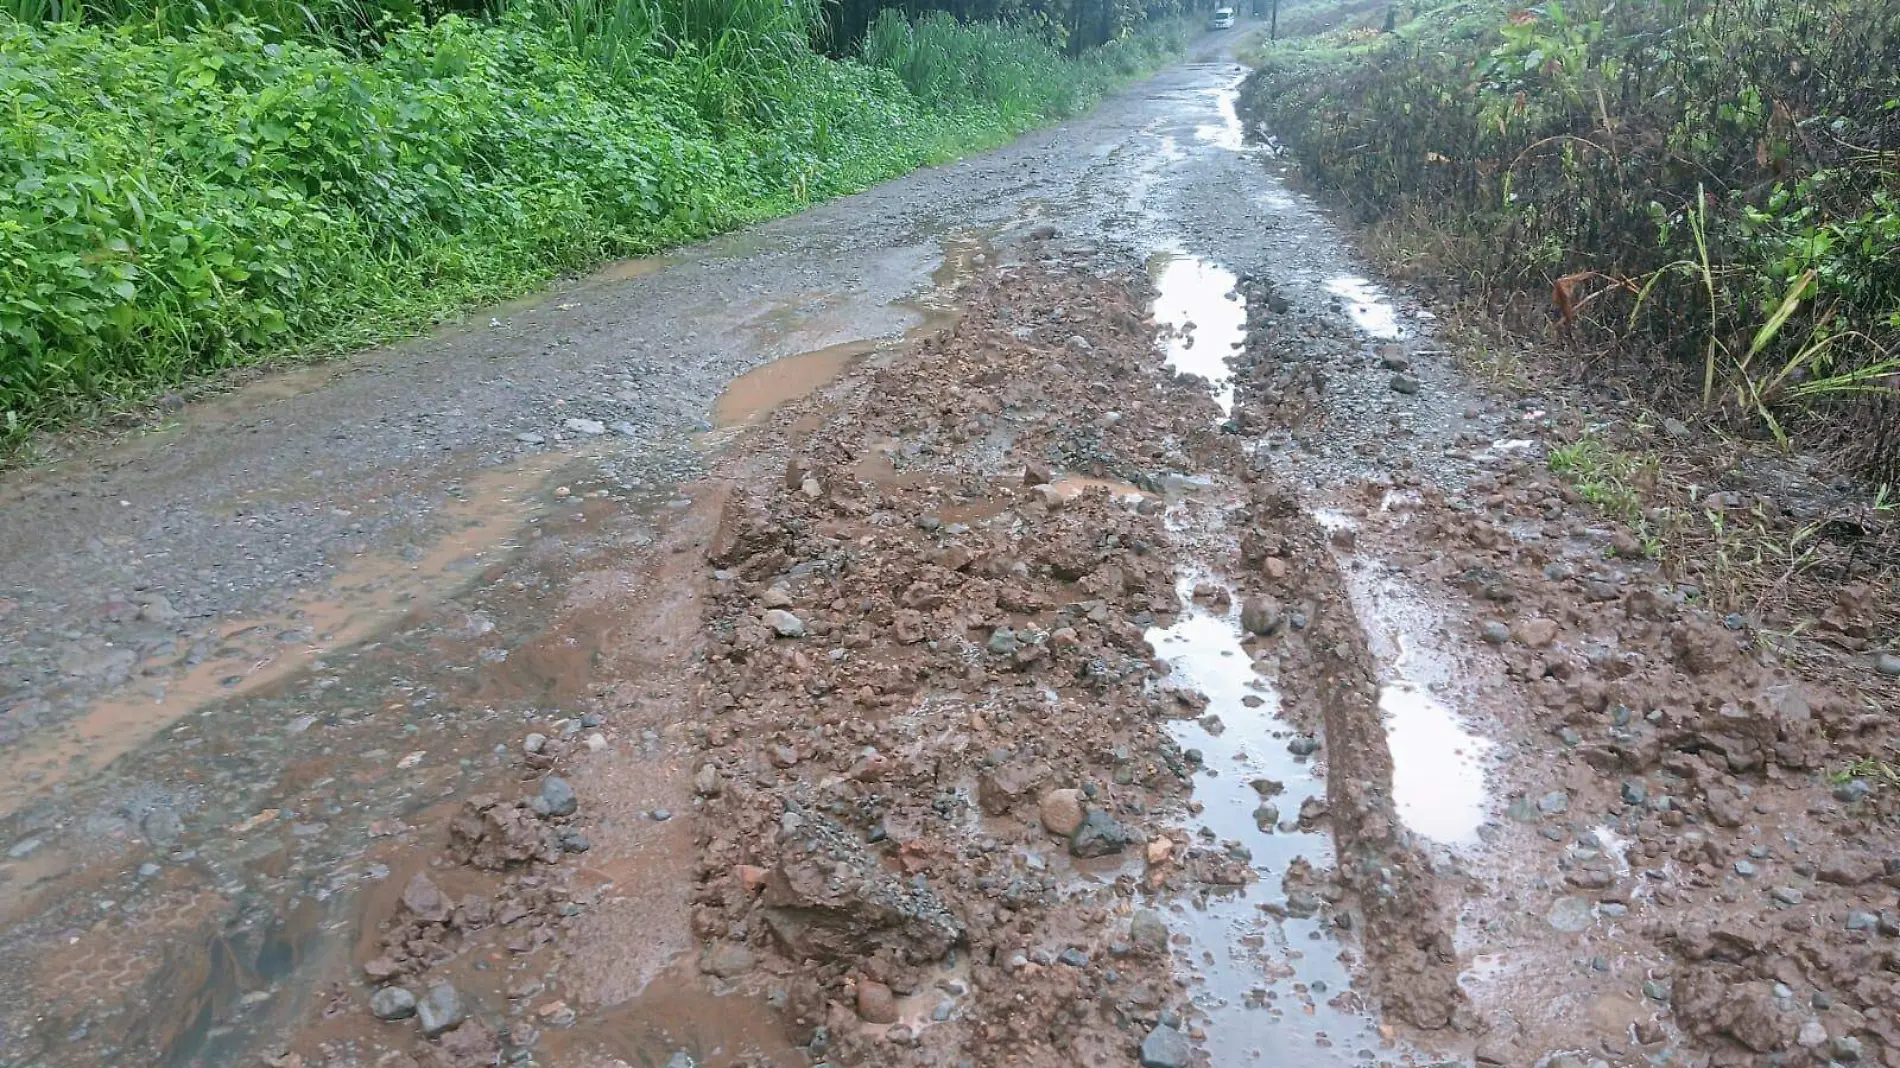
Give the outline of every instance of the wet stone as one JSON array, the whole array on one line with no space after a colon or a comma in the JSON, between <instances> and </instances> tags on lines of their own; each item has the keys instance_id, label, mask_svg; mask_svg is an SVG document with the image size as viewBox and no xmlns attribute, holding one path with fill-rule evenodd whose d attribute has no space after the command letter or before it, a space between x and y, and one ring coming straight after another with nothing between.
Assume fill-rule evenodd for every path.
<instances>
[{"instance_id":1,"label":"wet stone","mask_svg":"<svg viewBox=\"0 0 1900 1068\"><path fill-rule=\"evenodd\" d=\"M1191 1062L1193 1052L1191 1044L1186 1036L1175 1027L1163 1023L1156 1026L1142 1042L1139 1051L1139 1063L1142 1068L1186 1068Z\"/></svg>"},{"instance_id":2,"label":"wet stone","mask_svg":"<svg viewBox=\"0 0 1900 1068\"><path fill-rule=\"evenodd\" d=\"M773 609L763 613L762 622L781 638L794 639L804 637L807 632L805 623L795 615L782 609Z\"/></svg>"},{"instance_id":3,"label":"wet stone","mask_svg":"<svg viewBox=\"0 0 1900 1068\"><path fill-rule=\"evenodd\" d=\"M864 981L858 986L857 1005L859 1015L868 1022L876 1024L891 1024L897 1022L899 1015L895 998L890 988L884 984L872 981Z\"/></svg>"},{"instance_id":4,"label":"wet stone","mask_svg":"<svg viewBox=\"0 0 1900 1068\"><path fill-rule=\"evenodd\" d=\"M1853 931L1864 931L1875 930L1878 925L1878 919L1875 914L1862 911L1855 911L1848 914L1845 923L1846 929Z\"/></svg>"},{"instance_id":5,"label":"wet stone","mask_svg":"<svg viewBox=\"0 0 1900 1068\"><path fill-rule=\"evenodd\" d=\"M1771 889L1771 897L1778 903L1785 906L1792 906L1800 904L1804 898L1803 892L1797 888L1784 886Z\"/></svg>"},{"instance_id":6,"label":"wet stone","mask_svg":"<svg viewBox=\"0 0 1900 1068\"><path fill-rule=\"evenodd\" d=\"M1089 962L1088 956L1078 949L1071 947L1064 950L1057 958L1058 962L1067 966L1078 968L1086 967Z\"/></svg>"},{"instance_id":7,"label":"wet stone","mask_svg":"<svg viewBox=\"0 0 1900 1068\"><path fill-rule=\"evenodd\" d=\"M1900 677L1900 655L1892 652L1886 652L1879 655L1876 660L1876 669L1879 674L1890 677Z\"/></svg>"},{"instance_id":8,"label":"wet stone","mask_svg":"<svg viewBox=\"0 0 1900 1068\"><path fill-rule=\"evenodd\" d=\"M1302 757L1311 755L1319 751L1321 744L1318 739L1310 735L1300 735L1291 740L1288 744L1287 749L1292 755Z\"/></svg>"},{"instance_id":9,"label":"wet stone","mask_svg":"<svg viewBox=\"0 0 1900 1068\"><path fill-rule=\"evenodd\" d=\"M1242 608L1241 619L1242 626L1248 633L1260 636L1268 636L1278 631L1282 621L1281 607L1273 598L1265 596L1248 597Z\"/></svg>"},{"instance_id":10,"label":"wet stone","mask_svg":"<svg viewBox=\"0 0 1900 1068\"><path fill-rule=\"evenodd\" d=\"M1739 860L1734 863L1733 868L1735 874L1744 878L1751 878L1756 874L1757 870L1755 865L1746 860Z\"/></svg>"},{"instance_id":11,"label":"wet stone","mask_svg":"<svg viewBox=\"0 0 1900 1068\"><path fill-rule=\"evenodd\" d=\"M1565 933L1579 933L1589 928L1594 922L1592 906L1587 899L1575 895L1558 899L1545 917L1552 928Z\"/></svg>"},{"instance_id":12,"label":"wet stone","mask_svg":"<svg viewBox=\"0 0 1900 1068\"><path fill-rule=\"evenodd\" d=\"M1559 791L1553 791L1540 798L1537 803L1537 807L1540 813L1546 816L1560 815L1566 813L1569 807L1569 799L1566 793Z\"/></svg>"},{"instance_id":13,"label":"wet stone","mask_svg":"<svg viewBox=\"0 0 1900 1068\"><path fill-rule=\"evenodd\" d=\"M417 1000L411 992L400 987L390 986L379 989L372 995L369 1003L372 1014L381 1020L390 1021L405 1019L416 1014L417 1008Z\"/></svg>"},{"instance_id":14,"label":"wet stone","mask_svg":"<svg viewBox=\"0 0 1900 1068\"><path fill-rule=\"evenodd\" d=\"M1101 810L1095 810L1088 813L1070 839L1069 852L1077 858L1099 857L1122 852L1133 838L1128 829Z\"/></svg>"},{"instance_id":15,"label":"wet stone","mask_svg":"<svg viewBox=\"0 0 1900 1068\"><path fill-rule=\"evenodd\" d=\"M1671 992L1668 986L1662 982L1654 980L1647 980L1642 984L1644 993L1647 998L1662 1003L1668 1003L1671 998Z\"/></svg>"},{"instance_id":16,"label":"wet stone","mask_svg":"<svg viewBox=\"0 0 1900 1068\"><path fill-rule=\"evenodd\" d=\"M1642 782L1635 780L1627 780L1621 786L1621 796L1625 803L1631 805L1643 805L1647 800L1647 794L1646 787Z\"/></svg>"},{"instance_id":17,"label":"wet stone","mask_svg":"<svg viewBox=\"0 0 1900 1068\"><path fill-rule=\"evenodd\" d=\"M1085 817L1080 791L1072 789L1057 789L1044 794L1039 802L1039 817L1045 829L1054 834L1067 837L1073 835L1081 826Z\"/></svg>"},{"instance_id":18,"label":"wet stone","mask_svg":"<svg viewBox=\"0 0 1900 1068\"><path fill-rule=\"evenodd\" d=\"M458 991L450 983L437 983L429 988L424 998L417 1004L416 1009L424 1035L432 1037L454 1028L461 1023L465 1015L465 1010Z\"/></svg>"},{"instance_id":19,"label":"wet stone","mask_svg":"<svg viewBox=\"0 0 1900 1068\"><path fill-rule=\"evenodd\" d=\"M1392 391L1404 395L1415 395L1420 392L1421 384L1417 378L1406 374L1395 374L1390 379L1389 386Z\"/></svg>"},{"instance_id":20,"label":"wet stone","mask_svg":"<svg viewBox=\"0 0 1900 1068\"><path fill-rule=\"evenodd\" d=\"M1021 650L1022 644L1009 627L1002 627L995 630L988 641L987 648L993 654L1000 656L1013 656Z\"/></svg>"},{"instance_id":21,"label":"wet stone","mask_svg":"<svg viewBox=\"0 0 1900 1068\"><path fill-rule=\"evenodd\" d=\"M1481 633L1483 640L1490 644L1501 646L1508 643L1511 638L1510 628L1504 622L1493 620L1484 622L1481 627Z\"/></svg>"},{"instance_id":22,"label":"wet stone","mask_svg":"<svg viewBox=\"0 0 1900 1068\"><path fill-rule=\"evenodd\" d=\"M1136 910L1131 918L1129 930L1129 940L1135 952L1151 956L1160 956L1167 952L1169 931L1159 912L1149 909Z\"/></svg>"},{"instance_id":23,"label":"wet stone","mask_svg":"<svg viewBox=\"0 0 1900 1068\"><path fill-rule=\"evenodd\" d=\"M537 812L550 816L562 817L571 815L577 810L578 804L577 796L571 786L563 779L557 776L548 776L543 780L540 793L535 799L534 806Z\"/></svg>"}]
</instances>

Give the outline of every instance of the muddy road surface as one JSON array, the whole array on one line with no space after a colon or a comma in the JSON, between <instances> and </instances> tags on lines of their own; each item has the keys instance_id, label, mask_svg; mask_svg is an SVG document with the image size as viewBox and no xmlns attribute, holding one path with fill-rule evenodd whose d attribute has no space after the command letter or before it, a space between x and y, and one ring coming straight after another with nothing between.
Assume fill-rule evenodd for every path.
<instances>
[{"instance_id":1,"label":"muddy road surface","mask_svg":"<svg viewBox=\"0 0 1900 1068\"><path fill-rule=\"evenodd\" d=\"M0 1066L733 1066L1642 1065L1900 1063L1892 779L1841 774L1838 740L1885 728L1881 682L1822 684L1665 575L1634 540L1547 476L1542 454L1558 401L1494 397L1464 379L1423 309L1364 274L1338 229L1281 178L1233 111L1240 70L1212 36L1195 60L1013 147L671 256L621 265L411 345L281 374L182 407L164 427L0 481L0 628L7 666L0 734Z\"/></svg>"}]
</instances>

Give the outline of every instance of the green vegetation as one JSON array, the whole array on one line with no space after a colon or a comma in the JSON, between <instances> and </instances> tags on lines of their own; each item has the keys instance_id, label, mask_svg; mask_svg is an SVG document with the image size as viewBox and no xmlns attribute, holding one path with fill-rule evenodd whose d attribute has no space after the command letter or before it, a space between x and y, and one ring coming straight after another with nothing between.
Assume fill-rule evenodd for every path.
<instances>
[{"instance_id":1,"label":"green vegetation","mask_svg":"<svg viewBox=\"0 0 1900 1068\"><path fill-rule=\"evenodd\" d=\"M1655 457L1624 452L1608 445L1598 437L1586 434L1567 444L1551 447L1546 461L1552 472L1564 477L1583 499L1607 514L1638 530L1644 527L1643 505L1646 493L1656 487L1660 465Z\"/></svg>"},{"instance_id":2,"label":"green vegetation","mask_svg":"<svg viewBox=\"0 0 1900 1068\"><path fill-rule=\"evenodd\" d=\"M208 0L181 8L66 7L61 0L9 0L0 16L0 444L92 409L109 408L215 369L293 352L343 349L416 330L470 305L526 291L555 274L693 239L854 191L922 165L955 157L1089 107L1111 85L1155 66L1186 43L1182 23L1160 23L1072 59L1061 41L1027 29L884 17L862 59L827 59L810 48L821 14L812 0L524 0L487 19L432 10L263 0Z\"/></svg>"},{"instance_id":3,"label":"green vegetation","mask_svg":"<svg viewBox=\"0 0 1900 1068\"><path fill-rule=\"evenodd\" d=\"M1778 440L1837 446L1850 469L1890 480L1900 468L1900 224L1900 4L1890 0L1554 0L1521 10L1489 0L1412 3L1366 10L1357 23L1298 40L1256 44L1243 108L1282 142L1310 179L1357 209L1395 270L1442 284L1454 295L1515 306L1515 328L1561 335L1594 362L1654 385L1658 394Z\"/></svg>"}]
</instances>

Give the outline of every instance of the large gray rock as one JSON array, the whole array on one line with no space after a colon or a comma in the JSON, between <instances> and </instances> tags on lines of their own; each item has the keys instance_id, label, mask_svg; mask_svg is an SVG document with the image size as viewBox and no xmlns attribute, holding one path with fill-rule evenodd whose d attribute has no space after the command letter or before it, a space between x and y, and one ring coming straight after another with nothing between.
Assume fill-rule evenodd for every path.
<instances>
[{"instance_id":1,"label":"large gray rock","mask_svg":"<svg viewBox=\"0 0 1900 1068\"><path fill-rule=\"evenodd\" d=\"M536 806L537 810L544 808L547 815L556 816L571 816L577 809L578 803L577 796L569 783L557 776L549 776L543 780L539 798L541 804Z\"/></svg>"},{"instance_id":2,"label":"large gray rock","mask_svg":"<svg viewBox=\"0 0 1900 1068\"><path fill-rule=\"evenodd\" d=\"M452 984L444 982L431 986L423 998L415 1007L424 1036L434 1037L454 1028L465 1019L465 1008L458 992Z\"/></svg>"},{"instance_id":3,"label":"large gray rock","mask_svg":"<svg viewBox=\"0 0 1900 1068\"><path fill-rule=\"evenodd\" d=\"M1142 1042L1139 1051L1139 1062L1142 1068L1187 1068L1191 1061L1193 1051L1191 1043L1181 1031L1164 1023L1156 1026Z\"/></svg>"},{"instance_id":4,"label":"large gray rock","mask_svg":"<svg viewBox=\"0 0 1900 1068\"><path fill-rule=\"evenodd\" d=\"M1071 855L1080 858L1094 858L1122 852L1136 837L1127 827L1115 820L1105 811L1097 809L1089 811L1070 839L1069 850Z\"/></svg>"},{"instance_id":5,"label":"large gray rock","mask_svg":"<svg viewBox=\"0 0 1900 1068\"><path fill-rule=\"evenodd\" d=\"M370 997L370 1010L378 1019L389 1021L405 1019L416 1014L417 1008L417 1000L411 992L401 987L391 986L379 989Z\"/></svg>"}]
</instances>

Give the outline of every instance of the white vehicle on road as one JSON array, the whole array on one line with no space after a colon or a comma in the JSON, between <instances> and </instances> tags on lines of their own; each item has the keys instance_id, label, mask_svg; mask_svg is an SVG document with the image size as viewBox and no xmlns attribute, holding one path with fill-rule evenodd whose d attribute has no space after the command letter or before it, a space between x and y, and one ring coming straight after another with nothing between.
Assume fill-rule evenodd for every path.
<instances>
[{"instance_id":1,"label":"white vehicle on road","mask_svg":"<svg viewBox=\"0 0 1900 1068\"><path fill-rule=\"evenodd\" d=\"M1209 29L1214 30L1231 29L1235 24L1235 14L1233 9L1229 7L1220 7L1214 11L1209 23Z\"/></svg>"}]
</instances>

